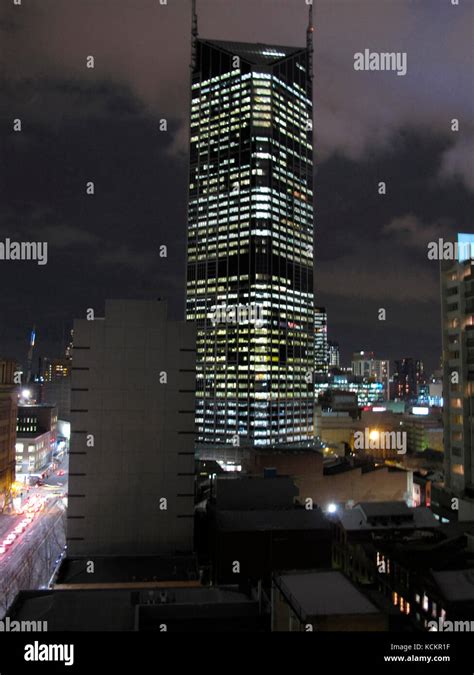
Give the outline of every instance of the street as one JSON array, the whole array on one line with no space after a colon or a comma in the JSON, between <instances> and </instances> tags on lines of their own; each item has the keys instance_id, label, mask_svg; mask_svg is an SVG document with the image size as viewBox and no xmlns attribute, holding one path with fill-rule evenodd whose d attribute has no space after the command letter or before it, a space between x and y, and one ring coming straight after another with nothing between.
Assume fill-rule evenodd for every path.
<instances>
[{"instance_id":1,"label":"street","mask_svg":"<svg viewBox=\"0 0 474 675\"><path fill-rule=\"evenodd\" d=\"M0 546L0 616L3 617L7 609L20 589L35 589L47 584L65 545L65 533L66 511L64 495L67 491L67 457L58 468L64 475L58 476L57 471L46 479L43 486L30 488L23 501L24 513L15 515L0 514L0 545L23 521L25 528L21 531L17 532L15 538L2 554Z\"/></svg>"}]
</instances>

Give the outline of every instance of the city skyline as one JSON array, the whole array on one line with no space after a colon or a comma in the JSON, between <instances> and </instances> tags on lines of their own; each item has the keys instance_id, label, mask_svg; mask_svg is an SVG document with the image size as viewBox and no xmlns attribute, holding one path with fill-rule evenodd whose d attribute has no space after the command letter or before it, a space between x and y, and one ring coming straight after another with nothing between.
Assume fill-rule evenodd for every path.
<instances>
[{"instance_id":1,"label":"city skyline","mask_svg":"<svg viewBox=\"0 0 474 675\"><path fill-rule=\"evenodd\" d=\"M441 640L430 633L474 631L474 332L474 157L473 94L474 54L469 51L474 12L448 0L390 0L168 0L78 0L65 10L59 0L14 0L0 27L11 40L7 45L5 175L0 205L0 366L0 634L4 634L4 662L58 662L77 670L99 664L91 634L96 633L103 652L122 658L129 648L136 664L154 664L165 633L188 633L180 644L203 647L201 633L316 633L310 642L321 663L369 665L445 662L458 668L470 635ZM120 633L120 646L108 646L106 635Z\"/></svg>"}]
</instances>

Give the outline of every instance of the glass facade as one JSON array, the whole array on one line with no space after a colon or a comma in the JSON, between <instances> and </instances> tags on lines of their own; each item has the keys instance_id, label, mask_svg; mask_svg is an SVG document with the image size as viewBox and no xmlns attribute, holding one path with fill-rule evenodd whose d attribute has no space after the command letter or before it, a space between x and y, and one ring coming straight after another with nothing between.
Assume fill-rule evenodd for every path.
<instances>
[{"instance_id":1,"label":"glass facade","mask_svg":"<svg viewBox=\"0 0 474 675\"><path fill-rule=\"evenodd\" d=\"M307 49L196 40L192 81L189 215L188 223L187 319L198 323L196 416L200 442L262 445L303 440L313 437L313 397L311 375L314 367L313 208L312 82L309 73L311 52ZM232 310L257 306L259 321L225 320L225 312L220 311L216 322L216 309Z\"/></svg>"}]
</instances>

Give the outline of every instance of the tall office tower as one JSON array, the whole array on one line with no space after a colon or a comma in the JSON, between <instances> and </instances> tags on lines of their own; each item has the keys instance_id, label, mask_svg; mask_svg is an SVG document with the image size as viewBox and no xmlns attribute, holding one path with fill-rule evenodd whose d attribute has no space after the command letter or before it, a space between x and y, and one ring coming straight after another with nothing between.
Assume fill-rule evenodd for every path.
<instances>
[{"instance_id":1,"label":"tall office tower","mask_svg":"<svg viewBox=\"0 0 474 675\"><path fill-rule=\"evenodd\" d=\"M329 365L328 360L327 320L327 314L325 308L321 307L315 307L314 330L315 352L315 373L320 374L327 374Z\"/></svg>"},{"instance_id":2,"label":"tall office tower","mask_svg":"<svg viewBox=\"0 0 474 675\"><path fill-rule=\"evenodd\" d=\"M390 396L390 388L389 384L390 378L390 361L376 358L374 352L359 351L353 354L352 361L352 372L354 376L363 377L367 379L372 379L382 383L383 387L383 393L385 400L389 400Z\"/></svg>"},{"instance_id":3,"label":"tall office tower","mask_svg":"<svg viewBox=\"0 0 474 675\"><path fill-rule=\"evenodd\" d=\"M466 259L460 255L458 259L441 263L441 287L443 350L444 445L445 469L445 486L459 496L463 495L474 496L474 261L472 256ZM459 241L465 241L468 235L459 236ZM474 250L474 234L470 236Z\"/></svg>"},{"instance_id":4,"label":"tall office tower","mask_svg":"<svg viewBox=\"0 0 474 675\"><path fill-rule=\"evenodd\" d=\"M14 361L0 360L0 511L4 506L9 498L11 487L15 479L15 452L17 417L17 397L14 392L15 387L14 382L14 375L16 368L16 364Z\"/></svg>"},{"instance_id":5,"label":"tall office tower","mask_svg":"<svg viewBox=\"0 0 474 675\"><path fill-rule=\"evenodd\" d=\"M71 440L68 507L68 555L171 555L191 552L193 547L195 403L195 327L189 323L168 321L166 302L115 300L107 301L104 319L75 321L72 372Z\"/></svg>"},{"instance_id":6,"label":"tall office tower","mask_svg":"<svg viewBox=\"0 0 474 675\"><path fill-rule=\"evenodd\" d=\"M340 356L339 343L334 341L328 341L328 357L329 369L336 368L337 370L340 366Z\"/></svg>"},{"instance_id":7,"label":"tall office tower","mask_svg":"<svg viewBox=\"0 0 474 675\"><path fill-rule=\"evenodd\" d=\"M308 375L314 370L313 191L312 14L308 28L306 48L207 40L197 38L197 17L193 14L193 41L187 295L187 319L197 323L197 423L201 442L264 445L306 440L313 436L313 394Z\"/></svg>"},{"instance_id":8,"label":"tall office tower","mask_svg":"<svg viewBox=\"0 0 474 675\"><path fill-rule=\"evenodd\" d=\"M411 402L416 402L418 395L418 391L419 385L425 383L424 370L422 361L411 358L405 358L400 360L395 360L395 370L393 378L393 390L394 398Z\"/></svg>"}]
</instances>

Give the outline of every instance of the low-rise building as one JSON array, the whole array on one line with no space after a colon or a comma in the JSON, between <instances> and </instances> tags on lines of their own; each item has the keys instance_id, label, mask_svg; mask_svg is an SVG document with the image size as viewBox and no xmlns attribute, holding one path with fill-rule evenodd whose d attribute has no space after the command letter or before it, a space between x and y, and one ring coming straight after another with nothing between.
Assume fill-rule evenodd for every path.
<instances>
[{"instance_id":1,"label":"low-rise building","mask_svg":"<svg viewBox=\"0 0 474 675\"><path fill-rule=\"evenodd\" d=\"M22 474L35 473L46 467L50 462L56 447L57 435L57 409L54 405L44 404L18 405L17 430L17 435L15 448L16 456L16 474Z\"/></svg>"},{"instance_id":2,"label":"low-rise building","mask_svg":"<svg viewBox=\"0 0 474 675\"><path fill-rule=\"evenodd\" d=\"M363 593L340 572L335 570L311 570L309 571L292 571L274 575L272 587L272 630L277 632L340 631L388 631L388 617Z\"/></svg>"},{"instance_id":3,"label":"low-rise building","mask_svg":"<svg viewBox=\"0 0 474 675\"><path fill-rule=\"evenodd\" d=\"M6 500L8 500L12 485L15 479L15 454L16 432L17 406L17 398L14 392L14 375L16 368L16 364L14 361L0 360L0 510L4 508Z\"/></svg>"}]
</instances>

